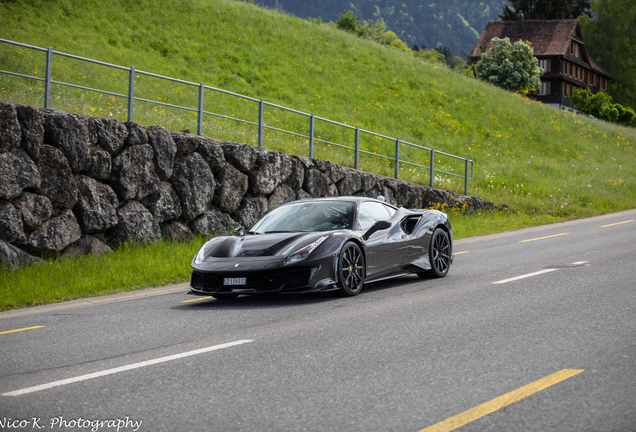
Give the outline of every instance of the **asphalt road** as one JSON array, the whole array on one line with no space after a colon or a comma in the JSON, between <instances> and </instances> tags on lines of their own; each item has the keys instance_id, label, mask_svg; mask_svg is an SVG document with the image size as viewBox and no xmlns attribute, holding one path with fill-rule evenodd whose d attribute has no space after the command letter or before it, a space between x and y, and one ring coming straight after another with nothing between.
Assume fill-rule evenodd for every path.
<instances>
[{"instance_id":1,"label":"asphalt road","mask_svg":"<svg viewBox=\"0 0 636 432\"><path fill-rule=\"evenodd\" d=\"M281 431L489 431L636 431L636 210L589 219L458 241L455 245L455 261L446 279L430 280L408 277L366 285L358 297L342 299L325 294L253 297L224 301L189 296L185 285L47 307L0 313L0 430Z\"/></svg>"}]
</instances>

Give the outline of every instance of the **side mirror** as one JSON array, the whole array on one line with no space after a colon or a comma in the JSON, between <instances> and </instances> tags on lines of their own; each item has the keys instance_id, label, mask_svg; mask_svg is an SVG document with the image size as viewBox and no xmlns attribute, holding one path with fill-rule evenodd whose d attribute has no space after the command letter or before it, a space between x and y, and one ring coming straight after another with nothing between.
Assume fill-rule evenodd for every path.
<instances>
[{"instance_id":1,"label":"side mirror","mask_svg":"<svg viewBox=\"0 0 636 432\"><path fill-rule=\"evenodd\" d=\"M362 237L365 241L373 234L378 231L387 229L391 227L391 222L389 221L376 221Z\"/></svg>"},{"instance_id":2,"label":"side mirror","mask_svg":"<svg viewBox=\"0 0 636 432\"><path fill-rule=\"evenodd\" d=\"M246 232L244 227L242 226L238 226L240 227L235 228L235 230L234 230L237 236L244 236Z\"/></svg>"}]
</instances>

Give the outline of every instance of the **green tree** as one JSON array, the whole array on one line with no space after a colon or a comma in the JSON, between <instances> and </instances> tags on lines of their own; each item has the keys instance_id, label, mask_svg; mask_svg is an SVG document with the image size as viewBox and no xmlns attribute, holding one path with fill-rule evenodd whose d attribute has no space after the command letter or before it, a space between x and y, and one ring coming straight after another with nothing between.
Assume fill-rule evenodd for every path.
<instances>
[{"instance_id":1,"label":"green tree","mask_svg":"<svg viewBox=\"0 0 636 432\"><path fill-rule=\"evenodd\" d=\"M508 0L508 4L504 4L502 11L499 14L499 18L504 21L512 21L517 20L517 12L523 11L525 19L547 20L566 19L575 19L582 15L591 16L590 9L590 0Z\"/></svg>"},{"instance_id":2,"label":"green tree","mask_svg":"<svg viewBox=\"0 0 636 432\"><path fill-rule=\"evenodd\" d=\"M442 54L436 50L431 50L424 49L414 52L415 56L424 60L431 63L445 64L446 60L443 54Z\"/></svg>"},{"instance_id":3,"label":"green tree","mask_svg":"<svg viewBox=\"0 0 636 432\"><path fill-rule=\"evenodd\" d=\"M544 71L538 65L538 61L533 55L533 49L530 42L521 40L511 44L508 38L501 39L493 37L491 49L482 55L480 60L475 66L475 71L478 77L502 88L524 94L530 91L537 90L541 84L540 77Z\"/></svg>"},{"instance_id":4,"label":"green tree","mask_svg":"<svg viewBox=\"0 0 636 432\"><path fill-rule=\"evenodd\" d=\"M359 36L363 35L363 31L358 29L357 18L355 14L350 10L345 13L340 13L338 21L336 23L336 27L345 31L353 33Z\"/></svg>"},{"instance_id":5,"label":"green tree","mask_svg":"<svg viewBox=\"0 0 636 432\"><path fill-rule=\"evenodd\" d=\"M617 79L610 84L610 93L616 102L636 110L636 3L632 0L593 0L592 4L593 18L581 17L581 27L588 51L598 61Z\"/></svg>"},{"instance_id":6,"label":"green tree","mask_svg":"<svg viewBox=\"0 0 636 432\"><path fill-rule=\"evenodd\" d=\"M599 119L625 125L632 125L636 117L636 113L630 108L612 102L612 97L605 92L601 91L594 95L587 89L576 89L568 99L577 106L580 113L591 115Z\"/></svg>"},{"instance_id":7,"label":"green tree","mask_svg":"<svg viewBox=\"0 0 636 432\"><path fill-rule=\"evenodd\" d=\"M366 20L359 26L359 30L363 38L372 40L378 43L396 48L402 51L409 52L410 50L406 44L401 40L397 36L393 31L388 30L384 21L380 20L376 21Z\"/></svg>"}]
</instances>

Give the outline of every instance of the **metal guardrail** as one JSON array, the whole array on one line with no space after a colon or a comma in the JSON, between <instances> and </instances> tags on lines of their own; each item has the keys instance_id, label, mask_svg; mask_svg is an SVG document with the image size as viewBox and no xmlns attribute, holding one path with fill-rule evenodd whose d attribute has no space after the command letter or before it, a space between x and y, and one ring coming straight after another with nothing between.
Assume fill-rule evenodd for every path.
<instances>
[{"instance_id":1,"label":"metal guardrail","mask_svg":"<svg viewBox=\"0 0 636 432\"><path fill-rule=\"evenodd\" d=\"M258 128L258 147L263 148L263 131L267 129L308 139L308 156L313 158L315 142L318 142L354 151L354 167L358 170L360 154L364 154L389 160L394 163L394 177L399 178L400 163L429 170L430 177L429 184L433 188L435 172L464 179L464 194L468 196L468 183L473 177L473 161L468 158L464 158L377 133L310 114L247 96L205 85L203 82L199 84L135 69L135 66L125 67L56 51L49 47L48 49L16 42L0 38L0 42L47 53L46 58L45 78L38 77L1 70L0 73L44 82L44 108L50 108L52 84L70 87L127 99L127 120L133 122L134 101L143 102L180 109L197 113L197 134L202 136L203 124L203 116L208 115L255 126ZM52 74L53 55L69 58L129 72L128 94L123 94L52 80ZM142 98L134 96L136 74L157 78L198 88L198 107L195 109ZM206 89L250 101L259 104L258 123L203 110L204 93ZM305 135L266 125L263 120L265 106L276 108L309 118L309 134ZM321 139L314 134L316 120L355 131L355 143L353 147ZM360 133L366 134L395 142L395 151L393 156L383 155L360 149ZM430 165L426 166L400 159L400 150L403 145L423 150L430 153ZM444 156L464 161L464 174L462 175L435 168L435 156Z\"/></svg>"}]
</instances>

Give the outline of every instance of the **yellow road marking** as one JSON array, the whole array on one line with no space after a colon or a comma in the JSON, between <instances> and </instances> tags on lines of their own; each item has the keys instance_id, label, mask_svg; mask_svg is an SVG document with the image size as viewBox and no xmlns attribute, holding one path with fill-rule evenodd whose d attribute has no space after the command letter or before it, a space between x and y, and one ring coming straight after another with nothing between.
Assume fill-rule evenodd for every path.
<instances>
[{"instance_id":1,"label":"yellow road marking","mask_svg":"<svg viewBox=\"0 0 636 432\"><path fill-rule=\"evenodd\" d=\"M470 251L461 251L463 252L458 252L452 254L455 255L470 253L468 252Z\"/></svg>"},{"instance_id":2,"label":"yellow road marking","mask_svg":"<svg viewBox=\"0 0 636 432\"><path fill-rule=\"evenodd\" d=\"M519 241L520 242L527 242L544 239L561 236L570 234L568 233L563 233L559 234L553 235L537 238L531 239Z\"/></svg>"},{"instance_id":3,"label":"yellow road marking","mask_svg":"<svg viewBox=\"0 0 636 432\"><path fill-rule=\"evenodd\" d=\"M214 297L210 296L205 296L207 297L202 297L189 300L183 301L180 302L185 303L186 303L199 301L207 299L211 299Z\"/></svg>"},{"instance_id":4,"label":"yellow road marking","mask_svg":"<svg viewBox=\"0 0 636 432\"><path fill-rule=\"evenodd\" d=\"M608 227L612 226L619 225L632 222L635 222L635 220L627 220L629 221L625 221L611 224L600 226L601 227Z\"/></svg>"},{"instance_id":5,"label":"yellow road marking","mask_svg":"<svg viewBox=\"0 0 636 432\"><path fill-rule=\"evenodd\" d=\"M40 328L44 328L46 326L34 326L32 327L24 328L6 331L0 332L0 335L23 331L28 330Z\"/></svg>"},{"instance_id":6,"label":"yellow road marking","mask_svg":"<svg viewBox=\"0 0 636 432\"><path fill-rule=\"evenodd\" d=\"M449 432L500 409L504 407L551 386L582 372L584 370L565 369L548 376L508 393L494 399L441 422L421 430L420 432Z\"/></svg>"}]
</instances>

